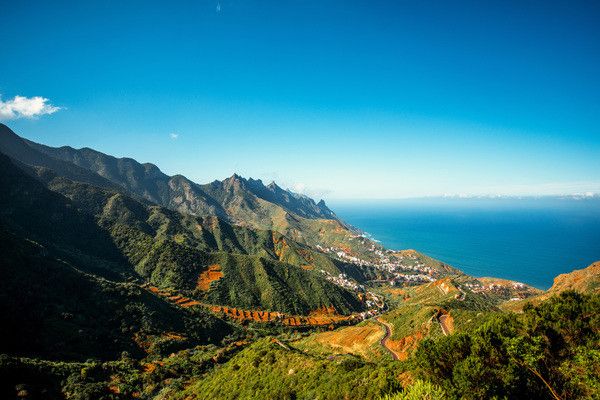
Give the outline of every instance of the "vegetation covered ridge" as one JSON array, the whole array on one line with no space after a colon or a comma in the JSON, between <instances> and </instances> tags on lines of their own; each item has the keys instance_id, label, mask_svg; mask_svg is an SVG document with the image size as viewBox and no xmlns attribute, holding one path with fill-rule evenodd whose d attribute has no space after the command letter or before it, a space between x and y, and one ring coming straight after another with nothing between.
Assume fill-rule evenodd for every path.
<instances>
[{"instance_id":1,"label":"vegetation covered ridge","mask_svg":"<svg viewBox=\"0 0 600 400\"><path fill-rule=\"evenodd\" d=\"M4 284L0 298L3 342L0 359L0 398L141 399L267 398L292 399L467 398L598 398L599 338L598 296L600 263L556 278L553 288L544 292L518 282L492 278L475 278L413 250L388 250L342 221L321 202L316 202L275 185L236 176L202 186L179 176L169 177L152 165L108 156L90 149L53 148L29 142L0 125L0 157L0 276Z\"/></svg>"},{"instance_id":2,"label":"vegetation covered ridge","mask_svg":"<svg viewBox=\"0 0 600 400\"><path fill-rule=\"evenodd\" d=\"M126 194L132 198L148 202L186 214L204 217L215 216L235 225L262 230L272 230L284 235L297 243L303 244L344 264L362 267L359 272L356 268L349 272L326 269L338 282L345 278L339 275L344 273L360 283L373 279L391 282L419 283L450 274L461 273L444 264L413 251L393 252L385 249L342 221L321 201L316 203L308 197L285 190L275 184L263 185L260 180L246 179L235 174L227 179L202 185L195 183L180 175L169 177L152 164L142 164L130 158L119 159L88 148L78 150L68 147L54 148L35 143L19 137L5 125L0 125L0 151L22 164L53 171L57 175L75 182L80 182ZM307 262L306 268L315 267Z\"/></svg>"}]
</instances>

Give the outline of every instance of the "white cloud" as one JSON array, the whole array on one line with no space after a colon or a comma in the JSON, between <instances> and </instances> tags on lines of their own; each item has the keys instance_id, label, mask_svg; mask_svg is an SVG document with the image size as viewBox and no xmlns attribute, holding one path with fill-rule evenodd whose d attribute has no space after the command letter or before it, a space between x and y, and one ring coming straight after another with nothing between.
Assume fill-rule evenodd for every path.
<instances>
[{"instance_id":1,"label":"white cloud","mask_svg":"<svg viewBox=\"0 0 600 400\"><path fill-rule=\"evenodd\" d=\"M171 133L169 134L170 138L174 140L178 139L179 135L179 134L172 132L174 133Z\"/></svg>"},{"instance_id":2,"label":"white cloud","mask_svg":"<svg viewBox=\"0 0 600 400\"><path fill-rule=\"evenodd\" d=\"M439 197L456 198L492 198L515 197L573 196L584 198L600 196L600 181L573 181L571 182L554 182L492 186L476 186L462 192L454 192L438 193L432 192L418 193L409 195L395 196L395 198ZM394 196L389 196L386 198L394 198Z\"/></svg>"},{"instance_id":3,"label":"white cloud","mask_svg":"<svg viewBox=\"0 0 600 400\"><path fill-rule=\"evenodd\" d=\"M551 182L526 184L520 184L501 186L482 187L477 194L496 195L510 195L533 196L556 195L570 195L588 193L600 193L600 181L572 181L570 182Z\"/></svg>"},{"instance_id":4,"label":"white cloud","mask_svg":"<svg viewBox=\"0 0 600 400\"><path fill-rule=\"evenodd\" d=\"M0 98L0 120L7 120L23 118L29 118L29 119L48 114L52 114L60 110L62 107L57 107L50 104L48 99L40 96L37 96L29 98L22 96L15 96L13 99L5 101Z\"/></svg>"}]
</instances>

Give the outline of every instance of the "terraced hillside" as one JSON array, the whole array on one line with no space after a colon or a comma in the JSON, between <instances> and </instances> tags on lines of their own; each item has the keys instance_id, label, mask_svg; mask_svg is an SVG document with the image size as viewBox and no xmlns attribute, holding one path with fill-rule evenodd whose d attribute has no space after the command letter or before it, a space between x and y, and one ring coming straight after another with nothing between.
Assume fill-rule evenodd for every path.
<instances>
[{"instance_id":1,"label":"terraced hillside","mask_svg":"<svg viewBox=\"0 0 600 400\"><path fill-rule=\"evenodd\" d=\"M227 335L233 332L233 328L204 310L180 310L158 296L154 296L142 290L135 284L108 280L82 270L70 262L64 260L53 248L19 237L0 229L0 277L3 283L0 295L0 315L3 321L0 332L3 338L0 349L0 353L63 360L84 360L89 358L112 359L119 357L124 350L137 357L141 357L154 350L183 348L209 342L218 343ZM140 346L141 337L145 342L145 346Z\"/></svg>"},{"instance_id":2,"label":"terraced hillside","mask_svg":"<svg viewBox=\"0 0 600 400\"><path fill-rule=\"evenodd\" d=\"M315 202L311 199L285 190L274 184L265 185L259 180L245 179L235 174L227 179L202 185L195 183L180 175L169 177L152 164L142 164L130 158L119 159L87 148L77 150L70 147L53 148L22 139L6 126L0 124L0 151L21 163L53 172L72 181L84 183L122 193L141 202L149 202L184 214L204 217L215 216L228 223L261 231L274 231L297 243L306 245L320 253L324 252L346 265L353 264L364 268L340 272L350 275L352 279L363 281L375 278L394 279L416 279L407 276L424 274L420 279L427 279L428 275L437 277L460 273L448 266L415 252L408 258L399 253L389 252L376 243L365 237L358 231L339 220L323 201ZM377 275L361 273L366 269L377 269ZM341 273L330 268L326 270L335 275Z\"/></svg>"},{"instance_id":3,"label":"terraced hillside","mask_svg":"<svg viewBox=\"0 0 600 400\"><path fill-rule=\"evenodd\" d=\"M86 265L89 270L114 279L141 279L162 287L174 287L187 294L205 299L213 304L247 308L259 307L266 310L305 314L324 305L333 306L342 314L363 310L364 306L355 294L326 280L320 272L307 270L279 261L272 232L256 232L243 228L235 228L217 220L187 216L155 206L148 206L121 194L56 177L46 170L41 174L55 191L50 191L21 171L3 156L1 160L4 194L4 222L14 231L55 248L74 262ZM197 280L213 264L221 265L223 277L209 287L208 291L197 288ZM60 224L54 224L50 219L57 214L57 207L63 213ZM30 210L32 201L40 202L36 210ZM59 190L68 197L58 195ZM52 236L47 233L57 231Z\"/></svg>"},{"instance_id":4,"label":"terraced hillside","mask_svg":"<svg viewBox=\"0 0 600 400\"><path fill-rule=\"evenodd\" d=\"M236 176L201 186L181 176L167 177L155 165L111 157L90 149L52 148L21 139L4 125L0 129L0 166L0 304L2 341L0 351L0 398L143 399L282 398L377 399L385 395L420 398L416 393L436 394L437 398L598 398L598 289L599 263L557 278L551 290L542 292L521 283L493 278L474 278L413 250L387 250L339 219L323 204L272 185Z\"/></svg>"},{"instance_id":5,"label":"terraced hillside","mask_svg":"<svg viewBox=\"0 0 600 400\"><path fill-rule=\"evenodd\" d=\"M295 327L305 327L328 326L332 328L337 325L342 324L350 324L361 318L357 315L340 315L333 306L326 307L324 306L316 310L311 311L308 315L292 315L280 312L266 311L258 309L245 309L204 303L184 296L173 290L158 288L145 283L142 287L148 290L152 293L164 298L178 307L189 308L193 307L198 308L205 308L221 318L228 319L242 324L247 323L263 323Z\"/></svg>"}]
</instances>

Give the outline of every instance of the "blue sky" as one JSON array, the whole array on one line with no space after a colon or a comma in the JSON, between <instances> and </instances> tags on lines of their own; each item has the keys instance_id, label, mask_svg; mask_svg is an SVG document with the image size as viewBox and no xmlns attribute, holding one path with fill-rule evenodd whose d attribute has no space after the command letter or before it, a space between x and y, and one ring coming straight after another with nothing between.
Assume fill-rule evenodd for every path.
<instances>
[{"instance_id":1,"label":"blue sky","mask_svg":"<svg viewBox=\"0 0 600 400\"><path fill-rule=\"evenodd\" d=\"M237 174L270 180L320 198L393 198L449 194L546 194L600 192L600 6L598 2L460 1L320 1L282 2L222 0L218 1L69 2L5 2L0 8L0 118L22 136L51 145L85 146L155 164L169 174L181 173L200 183Z\"/></svg>"}]
</instances>

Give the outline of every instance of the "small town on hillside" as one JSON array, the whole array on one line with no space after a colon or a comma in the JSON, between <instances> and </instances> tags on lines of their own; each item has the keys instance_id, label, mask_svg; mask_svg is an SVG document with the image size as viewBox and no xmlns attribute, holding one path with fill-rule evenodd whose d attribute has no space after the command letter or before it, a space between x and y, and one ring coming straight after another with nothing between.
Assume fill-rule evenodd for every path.
<instances>
[{"instance_id":1,"label":"small town on hillside","mask_svg":"<svg viewBox=\"0 0 600 400\"><path fill-rule=\"evenodd\" d=\"M376 283L387 284L391 286L417 285L436 281L444 276L443 272L426 265L418 256L416 251L408 250L402 251L386 250L364 234L353 236L365 244L373 260L366 260L352 253L348 249L332 246L328 247L319 245L315 246L318 250L342 261L364 267L371 267L385 273L386 278L371 282ZM476 279L472 281L462 283L456 287L464 294L464 289L468 289L474 293L491 293L502 296L513 296L509 300L517 301L530 296L530 287L522 283L510 281L502 282L493 282L485 284ZM380 308L378 305L380 300L378 296L366 291L364 286L359 284L342 272L335 276L326 271L321 270L326 279L337 285L357 292L370 293L371 298L367 304L370 308L374 307L382 310L385 306L382 299Z\"/></svg>"}]
</instances>

